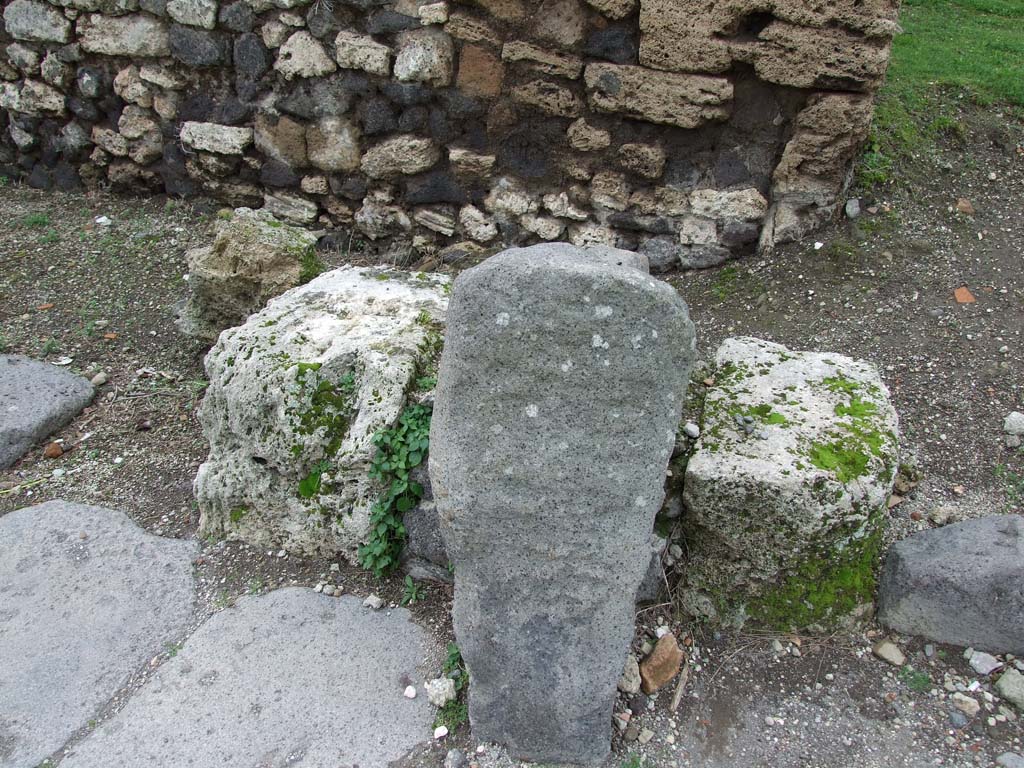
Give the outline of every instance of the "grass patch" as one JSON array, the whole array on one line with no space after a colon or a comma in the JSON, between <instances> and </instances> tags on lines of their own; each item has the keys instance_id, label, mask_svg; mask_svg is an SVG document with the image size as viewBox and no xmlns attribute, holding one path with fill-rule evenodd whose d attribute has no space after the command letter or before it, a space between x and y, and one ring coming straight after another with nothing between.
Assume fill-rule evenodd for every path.
<instances>
[{"instance_id":1,"label":"grass patch","mask_svg":"<svg viewBox=\"0 0 1024 768\"><path fill-rule=\"evenodd\" d=\"M871 133L856 174L861 188L893 182L899 166L916 153L932 151L939 139L963 139L963 126L956 118L948 93L951 89L965 91L978 104L1003 103L1020 109L1024 105L1024 0L904 0L900 21L903 32L895 37L886 85L879 92Z\"/></svg>"}]
</instances>

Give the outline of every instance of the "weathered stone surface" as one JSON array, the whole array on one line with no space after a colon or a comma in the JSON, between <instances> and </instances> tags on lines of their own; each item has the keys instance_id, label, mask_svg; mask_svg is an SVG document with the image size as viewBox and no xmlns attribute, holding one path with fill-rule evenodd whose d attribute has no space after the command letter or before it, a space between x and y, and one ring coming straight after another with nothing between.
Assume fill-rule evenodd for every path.
<instances>
[{"instance_id":1,"label":"weathered stone surface","mask_svg":"<svg viewBox=\"0 0 1024 768\"><path fill-rule=\"evenodd\" d=\"M564 48L571 48L582 42L585 23L585 16L579 0L543 0L535 15L533 33Z\"/></svg>"},{"instance_id":2,"label":"weathered stone surface","mask_svg":"<svg viewBox=\"0 0 1024 768\"><path fill-rule=\"evenodd\" d=\"M309 225L316 221L319 211L319 207L317 203L301 195L282 190L274 192L268 192L264 194L264 208L279 220L298 225Z\"/></svg>"},{"instance_id":3,"label":"weathered stone surface","mask_svg":"<svg viewBox=\"0 0 1024 768\"><path fill-rule=\"evenodd\" d=\"M70 40L71 23L58 11L49 5L31 0L13 0L3 10L4 25L8 34L14 39L39 42L53 42L66 43Z\"/></svg>"},{"instance_id":4,"label":"weathered stone surface","mask_svg":"<svg viewBox=\"0 0 1024 768\"><path fill-rule=\"evenodd\" d=\"M588 90L587 96L591 107L601 112L619 113L654 123L673 125L685 128L695 128L708 122L728 119L731 110L734 86L725 78L660 72L636 66L594 63L586 65L584 77Z\"/></svg>"},{"instance_id":5,"label":"weathered stone surface","mask_svg":"<svg viewBox=\"0 0 1024 768\"><path fill-rule=\"evenodd\" d=\"M323 170L336 172L347 171L354 171L359 168L361 155L359 129L349 121L339 117L324 117L306 129L306 142L308 157L310 164Z\"/></svg>"},{"instance_id":6,"label":"weathered stone surface","mask_svg":"<svg viewBox=\"0 0 1024 768\"><path fill-rule=\"evenodd\" d=\"M94 14L82 16L78 19L76 28L78 40L83 50L92 53L116 56L141 57L154 57L167 56L171 53L167 27L162 22L149 16L139 15L120 17L111 17Z\"/></svg>"},{"instance_id":7,"label":"weathered stone surface","mask_svg":"<svg viewBox=\"0 0 1024 768\"><path fill-rule=\"evenodd\" d=\"M679 597L689 612L741 626L747 619L784 630L832 626L873 598L873 570L897 462L897 417L878 373L870 364L832 353L793 352L780 345L752 338L727 339L716 352L715 384L707 390L700 436L685 472L683 525L690 552Z\"/></svg>"},{"instance_id":8,"label":"weathered stone surface","mask_svg":"<svg viewBox=\"0 0 1024 768\"><path fill-rule=\"evenodd\" d=\"M41 115L61 116L65 114L65 99L61 92L49 85L35 80L23 80L20 89L16 83L0 83L0 108L32 116Z\"/></svg>"},{"instance_id":9,"label":"weathered stone surface","mask_svg":"<svg viewBox=\"0 0 1024 768\"><path fill-rule=\"evenodd\" d=\"M107 768L112 765L278 766L298 763L309 768L389 765L429 738L433 712L425 696L404 699L401 680L424 680L420 665L430 641L404 608L378 612L364 609L358 597L331 598L303 588L284 588L259 596L247 596L205 622L112 720L96 728L63 762L69 768ZM344 734L339 736L339 723L344 723Z\"/></svg>"},{"instance_id":10,"label":"weathered stone surface","mask_svg":"<svg viewBox=\"0 0 1024 768\"><path fill-rule=\"evenodd\" d=\"M637 8L637 0L587 0L588 4L606 16L613 19L621 19L631 14Z\"/></svg>"},{"instance_id":11,"label":"weathered stone surface","mask_svg":"<svg viewBox=\"0 0 1024 768\"><path fill-rule=\"evenodd\" d=\"M583 66L582 60L577 57L548 50L524 41L510 41L502 47L501 57L503 61L514 62L528 62L535 69L546 74L573 79L578 78L582 72Z\"/></svg>"},{"instance_id":12,"label":"weathered stone surface","mask_svg":"<svg viewBox=\"0 0 1024 768\"><path fill-rule=\"evenodd\" d=\"M504 74L504 69L500 59L495 54L483 47L466 43L461 48L456 86L465 93L486 98L497 96L501 91Z\"/></svg>"},{"instance_id":13,"label":"weathered stone surface","mask_svg":"<svg viewBox=\"0 0 1024 768\"><path fill-rule=\"evenodd\" d=\"M14 464L35 443L71 421L92 399L94 391L88 380L56 366L17 355L0 355L0 448L0 470Z\"/></svg>"},{"instance_id":14,"label":"weathered stone surface","mask_svg":"<svg viewBox=\"0 0 1024 768\"><path fill-rule=\"evenodd\" d=\"M359 69L375 75L388 76L390 71L390 50L387 46L377 42L371 37L367 35L362 35L342 29L335 38L335 58L340 68Z\"/></svg>"},{"instance_id":15,"label":"weathered stone surface","mask_svg":"<svg viewBox=\"0 0 1024 768\"><path fill-rule=\"evenodd\" d=\"M361 160L361 170L372 178L388 178L401 175L411 175L427 170L437 163L440 158L440 151L432 140L411 135L398 135L368 149Z\"/></svg>"},{"instance_id":16,"label":"weathered stone surface","mask_svg":"<svg viewBox=\"0 0 1024 768\"><path fill-rule=\"evenodd\" d=\"M996 692L1002 697L1014 705L1019 711L1024 712L1024 675L1015 669L1009 669L1000 676L995 685Z\"/></svg>"},{"instance_id":17,"label":"weathered stone surface","mask_svg":"<svg viewBox=\"0 0 1024 768\"><path fill-rule=\"evenodd\" d=\"M232 54L227 38L218 33L196 28L175 24L169 28L168 37L171 56L189 67L211 67L226 64Z\"/></svg>"},{"instance_id":18,"label":"weathered stone surface","mask_svg":"<svg viewBox=\"0 0 1024 768\"><path fill-rule=\"evenodd\" d=\"M253 128L220 125L212 123L187 122L182 125L180 136L183 144L194 149L226 155L240 155L253 142Z\"/></svg>"},{"instance_id":19,"label":"weathered stone surface","mask_svg":"<svg viewBox=\"0 0 1024 768\"><path fill-rule=\"evenodd\" d=\"M691 209L694 214L716 220L733 219L748 221L760 220L767 213L768 205L764 197L757 189L750 188L742 190L724 191L708 189L697 190L691 194L690 201Z\"/></svg>"},{"instance_id":20,"label":"weathered stone surface","mask_svg":"<svg viewBox=\"0 0 1024 768\"><path fill-rule=\"evenodd\" d=\"M275 70L280 72L289 80L295 77L310 78L329 74L337 69L335 61L328 56L322 44L307 31L300 31L292 35L280 46L274 66Z\"/></svg>"},{"instance_id":21,"label":"weathered stone surface","mask_svg":"<svg viewBox=\"0 0 1024 768\"><path fill-rule=\"evenodd\" d=\"M869 3L846 0L835 3L811 4L781 0L766 4L752 0L724 4L687 0L641 0L640 25L641 32L640 63L646 66L673 71L723 73L736 62L752 64L759 75L769 81L797 87L843 90L861 90L877 87L885 69L890 39L896 30L898 3L893 0Z\"/></svg>"},{"instance_id":22,"label":"weathered stone surface","mask_svg":"<svg viewBox=\"0 0 1024 768\"><path fill-rule=\"evenodd\" d=\"M1024 596L1019 588L1024 581L1024 519L1017 515L997 515L967 521L917 533L894 544L887 554L878 589L878 617L881 622L903 633L923 636L938 642L977 648L997 653L1024 654Z\"/></svg>"},{"instance_id":23,"label":"weathered stone surface","mask_svg":"<svg viewBox=\"0 0 1024 768\"><path fill-rule=\"evenodd\" d=\"M673 634L669 633L664 635L659 639L651 653L640 663L639 670L644 693L650 695L668 684L680 670L684 655Z\"/></svg>"},{"instance_id":24,"label":"weathered stone surface","mask_svg":"<svg viewBox=\"0 0 1024 768\"><path fill-rule=\"evenodd\" d=\"M40 765L97 712L147 661L181 638L192 612L193 587L191 559L198 549L194 543L148 535L121 512L61 501L52 501L0 516L0 634L0 656L9 662L0 665L0 710L3 714L3 763L6 767Z\"/></svg>"},{"instance_id":25,"label":"weathered stone surface","mask_svg":"<svg viewBox=\"0 0 1024 768\"><path fill-rule=\"evenodd\" d=\"M663 173L666 161L666 153L662 147L654 145L635 143L626 143L619 148L618 155L620 164L625 168L639 175L649 179L659 179Z\"/></svg>"},{"instance_id":26,"label":"weathered stone surface","mask_svg":"<svg viewBox=\"0 0 1024 768\"><path fill-rule=\"evenodd\" d=\"M308 163L306 140L306 126L299 122L285 115L277 116L262 113L256 116L254 124L254 142L257 149L264 154L289 166L294 169L305 167Z\"/></svg>"},{"instance_id":27,"label":"weathered stone surface","mask_svg":"<svg viewBox=\"0 0 1024 768\"><path fill-rule=\"evenodd\" d=\"M765 221L760 240L761 249L769 249L778 244L797 240L836 214L843 198L849 175L850 164L857 155L868 134L872 113L872 101L870 97L852 94L821 94L810 97L806 106L796 117L793 136L787 144L773 174L771 195L773 204Z\"/></svg>"},{"instance_id":28,"label":"weathered stone surface","mask_svg":"<svg viewBox=\"0 0 1024 768\"><path fill-rule=\"evenodd\" d=\"M541 80L534 80L514 87L511 92L512 99L519 104L534 108L546 114L562 117L576 117L582 112L583 104L581 99L571 90L551 81Z\"/></svg>"},{"instance_id":29,"label":"weathered stone surface","mask_svg":"<svg viewBox=\"0 0 1024 768\"><path fill-rule=\"evenodd\" d=\"M573 148L584 152L597 151L608 147L611 143L611 137L610 132L590 125L583 117L571 123L567 131L567 136L570 144Z\"/></svg>"},{"instance_id":30,"label":"weathered stone surface","mask_svg":"<svg viewBox=\"0 0 1024 768\"><path fill-rule=\"evenodd\" d=\"M467 14L459 12L452 12L444 29L452 36L465 42L482 43L495 46L501 46L501 38L490 26L478 19Z\"/></svg>"},{"instance_id":31,"label":"weathered stone surface","mask_svg":"<svg viewBox=\"0 0 1024 768\"><path fill-rule=\"evenodd\" d=\"M304 229L283 225L267 211L238 208L228 220L218 220L213 246L191 249L186 255L189 269L189 295L184 306L179 323L185 333L212 341L225 329L243 323L249 316L263 307L268 300L297 285L301 275L303 258L309 256L315 246L316 236Z\"/></svg>"},{"instance_id":32,"label":"weathered stone surface","mask_svg":"<svg viewBox=\"0 0 1024 768\"><path fill-rule=\"evenodd\" d=\"M210 383L199 414L211 455L200 469L194 486L201 511L201 531L304 554L339 553L355 561L356 548L366 540L369 510L380 491L367 475L374 433L394 422L405 402L429 330L419 319L422 313L441 319L447 302L442 289L448 279L436 275L417 280L406 273L345 267L327 273L275 299L242 326L224 332L205 360ZM299 484L317 470L317 490L306 498L299 493Z\"/></svg>"},{"instance_id":33,"label":"weathered stone surface","mask_svg":"<svg viewBox=\"0 0 1024 768\"><path fill-rule=\"evenodd\" d=\"M454 287L431 432L430 474L445 540L456 578L454 621L459 644L472 677L470 716L476 740L506 743L516 758L556 762L596 762L608 755L612 704L633 629L633 598L650 560L650 536L694 352L694 337L685 306L673 290L646 275L646 261L632 253L605 248L582 250L561 244L507 251L460 275Z\"/></svg>"},{"instance_id":34,"label":"weathered stone surface","mask_svg":"<svg viewBox=\"0 0 1024 768\"><path fill-rule=\"evenodd\" d=\"M398 47L394 68L394 78L404 82L423 82L436 86L446 86L451 82L454 63L454 49L450 35L439 29L432 27L403 33L399 36Z\"/></svg>"},{"instance_id":35,"label":"weathered stone surface","mask_svg":"<svg viewBox=\"0 0 1024 768\"><path fill-rule=\"evenodd\" d=\"M211 30L216 27L218 6L217 0L169 0L166 5L167 14L175 21L179 23Z\"/></svg>"},{"instance_id":36,"label":"weathered stone surface","mask_svg":"<svg viewBox=\"0 0 1024 768\"><path fill-rule=\"evenodd\" d=\"M472 240L482 243L491 242L498 234L497 227L489 217L475 206L467 205L460 210L459 217L459 222L465 232Z\"/></svg>"}]
</instances>

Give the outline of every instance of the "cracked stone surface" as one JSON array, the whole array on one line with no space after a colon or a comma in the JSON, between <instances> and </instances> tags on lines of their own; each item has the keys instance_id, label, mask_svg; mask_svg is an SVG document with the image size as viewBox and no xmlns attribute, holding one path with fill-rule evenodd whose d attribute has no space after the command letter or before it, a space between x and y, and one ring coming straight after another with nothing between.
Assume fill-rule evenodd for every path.
<instances>
[{"instance_id":1,"label":"cracked stone surface","mask_svg":"<svg viewBox=\"0 0 1024 768\"><path fill-rule=\"evenodd\" d=\"M197 549L194 543L148 535L121 512L57 500L17 510L0 519L0 768L31 768L59 749L76 730L87 723L138 668L182 635L194 607L191 561Z\"/></svg>"}]
</instances>

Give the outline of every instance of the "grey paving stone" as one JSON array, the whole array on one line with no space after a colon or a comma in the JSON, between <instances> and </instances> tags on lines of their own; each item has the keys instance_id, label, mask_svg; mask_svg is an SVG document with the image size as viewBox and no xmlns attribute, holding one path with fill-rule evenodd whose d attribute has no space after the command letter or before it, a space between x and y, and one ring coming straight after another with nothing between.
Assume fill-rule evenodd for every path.
<instances>
[{"instance_id":1,"label":"grey paving stone","mask_svg":"<svg viewBox=\"0 0 1024 768\"><path fill-rule=\"evenodd\" d=\"M0 768L31 768L62 746L75 730L87 723L138 668L163 649L164 643L179 639L192 612L194 586L190 567L196 544L148 535L121 512L60 501L52 501L0 516Z\"/></svg>"},{"instance_id":2,"label":"grey paving stone","mask_svg":"<svg viewBox=\"0 0 1024 768\"><path fill-rule=\"evenodd\" d=\"M0 355L0 470L16 462L33 444L71 421L92 399L94 390L89 381L56 366L16 355Z\"/></svg>"},{"instance_id":3,"label":"grey paving stone","mask_svg":"<svg viewBox=\"0 0 1024 768\"><path fill-rule=\"evenodd\" d=\"M433 712L420 685L424 676L416 669L425 654L426 633L410 621L407 609L377 612L363 608L358 597L329 598L305 588L284 588L259 597L243 597L235 606L218 613L198 629L174 658L167 662L117 716L88 736L62 764L62 768L222 768L226 766L301 766L305 768L383 768L431 736ZM405 699L402 690L411 682L421 689L415 700Z\"/></svg>"}]
</instances>

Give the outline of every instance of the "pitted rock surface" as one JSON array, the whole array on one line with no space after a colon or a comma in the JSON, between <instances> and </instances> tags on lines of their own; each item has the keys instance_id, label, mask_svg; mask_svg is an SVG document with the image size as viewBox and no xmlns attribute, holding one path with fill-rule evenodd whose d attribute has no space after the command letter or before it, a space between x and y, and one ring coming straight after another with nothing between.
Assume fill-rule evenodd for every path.
<instances>
[{"instance_id":1,"label":"pitted rock surface","mask_svg":"<svg viewBox=\"0 0 1024 768\"><path fill-rule=\"evenodd\" d=\"M349 766L383 768L408 753L417 743L429 739L434 712L422 694L411 700L402 695L408 679L419 687L424 677L417 668L426 653L427 635L411 621L407 609L376 612L364 609L358 597L331 598L304 588L285 588L257 597L242 597L234 607L220 612L203 624L114 718L100 726L61 763L67 768L105 768L116 765L156 768L299 765L310 768Z\"/></svg>"},{"instance_id":2,"label":"pitted rock surface","mask_svg":"<svg viewBox=\"0 0 1024 768\"><path fill-rule=\"evenodd\" d=\"M0 355L0 470L12 465L35 443L70 422L93 399L94 391L89 381L56 366L17 355Z\"/></svg>"},{"instance_id":3,"label":"pitted rock surface","mask_svg":"<svg viewBox=\"0 0 1024 768\"><path fill-rule=\"evenodd\" d=\"M608 755L612 706L624 656L632 636L634 597L650 560L650 533L663 496L662 488L694 353L694 335L685 304L670 287L648 276L642 257L608 248L583 249L563 244L508 250L463 273L454 284L431 433L430 473L448 553L455 567L454 628L471 676L470 717L475 739L505 743L516 758L547 762L594 763Z\"/></svg>"},{"instance_id":4,"label":"pitted rock surface","mask_svg":"<svg viewBox=\"0 0 1024 768\"><path fill-rule=\"evenodd\" d=\"M995 515L919 532L893 545L886 558L879 585L879 620L899 632L923 636L934 641L972 647L998 653L1024 654L1024 519L1017 515Z\"/></svg>"},{"instance_id":5,"label":"pitted rock surface","mask_svg":"<svg viewBox=\"0 0 1024 768\"><path fill-rule=\"evenodd\" d=\"M144 532L121 512L61 501L52 501L0 516L0 660L0 767L23 768L37 765L62 746L77 729L83 727L131 676L184 633L193 608L192 558L197 550L195 543L158 537Z\"/></svg>"},{"instance_id":6,"label":"pitted rock surface","mask_svg":"<svg viewBox=\"0 0 1024 768\"><path fill-rule=\"evenodd\" d=\"M432 326L445 318L447 277L431 274L414 275L394 270L345 267L326 273L272 300L242 326L224 331L204 361L210 383L198 415L211 450L194 480L202 535L222 535L302 554L341 554L355 561L357 548L367 540L370 509L381 491L368 475L375 433L391 425L400 415L421 362L426 358Z\"/></svg>"},{"instance_id":7,"label":"pitted rock surface","mask_svg":"<svg viewBox=\"0 0 1024 768\"><path fill-rule=\"evenodd\" d=\"M898 418L875 366L834 353L793 351L772 342L747 337L726 339L716 352L714 384L707 390L699 439L686 467L683 498L689 557L678 595L691 613L738 626L750 619L784 629L833 625L872 599L874 560L898 461Z\"/></svg>"}]
</instances>

